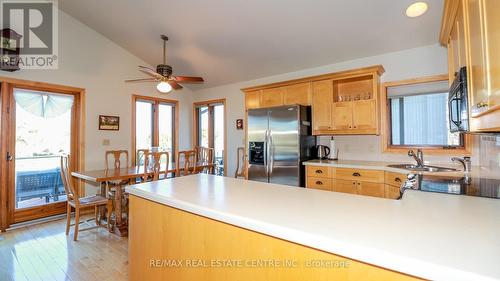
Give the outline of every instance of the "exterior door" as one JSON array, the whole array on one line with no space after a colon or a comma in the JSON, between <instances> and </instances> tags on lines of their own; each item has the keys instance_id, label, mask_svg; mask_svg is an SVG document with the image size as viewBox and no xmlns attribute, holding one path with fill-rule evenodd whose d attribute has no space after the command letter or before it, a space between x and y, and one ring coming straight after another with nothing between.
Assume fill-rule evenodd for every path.
<instances>
[{"instance_id":1,"label":"exterior door","mask_svg":"<svg viewBox=\"0 0 500 281\"><path fill-rule=\"evenodd\" d=\"M269 110L269 137L268 146L270 150L269 173L269 182L272 183L296 186L300 186L299 173L299 114L297 105L289 107L283 107L273 108Z\"/></svg>"}]
</instances>

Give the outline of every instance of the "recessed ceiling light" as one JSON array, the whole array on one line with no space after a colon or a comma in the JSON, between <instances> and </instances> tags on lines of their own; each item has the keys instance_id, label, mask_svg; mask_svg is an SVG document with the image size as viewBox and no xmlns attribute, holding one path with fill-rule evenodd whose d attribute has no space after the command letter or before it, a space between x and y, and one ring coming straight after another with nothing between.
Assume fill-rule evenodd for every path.
<instances>
[{"instance_id":1,"label":"recessed ceiling light","mask_svg":"<svg viewBox=\"0 0 500 281\"><path fill-rule=\"evenodd\" d=\"M426 12L428 8L428 4L424 2L416 2L412 4L406 9L406 14L407 16L412 18L421 16L422 15Z\"/></svg>"}]
</instances>

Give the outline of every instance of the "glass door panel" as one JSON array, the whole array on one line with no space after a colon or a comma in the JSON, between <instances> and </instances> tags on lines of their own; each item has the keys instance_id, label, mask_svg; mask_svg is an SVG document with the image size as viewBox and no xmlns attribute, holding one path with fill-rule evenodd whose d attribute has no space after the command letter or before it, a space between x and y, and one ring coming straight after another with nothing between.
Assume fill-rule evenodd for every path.
<instances>
[{"instance_id":1,"label":"glass door panel","mask_svg":"<svg viewBox=\"0 0 500 281\"><path fill-rule=\"evenodd\" d=\"M159 133L159 149L162 151L166 151L170 153L170 157L173 158L174 134L173 122L174 118L174 106L167 104L159 104L159 129L158 127Z\"/></svg>"},{"instance_id":2,"label":"glass door panel","mask_svg":"<svg viewBox=\"0 0 500 281\"><path fill-rule=\"evenodd\" d=\"M66 200L66 196L60 175L60 167L59 156L65 154L70 154L71 141L73 96L20 89L14 89L15 109L15 158L15 209L20 209L33 207Z\"/></svg>"},{"instance_id":3,"label":"glass door panel","mask_svg":"<svg viewBox=\"0 0 500 281\"><path fill-rule=\"evenodd\" d=\"M150 149L153 143L153 103L146 101L137 101L136 104L136 149Z\"/></svg>"},{"instance_id":4,"label":"glass door panel","mask_svg":"<svg viewBox=\"0 0 500 281\"><path fill-rule=\"evenodd\" d=\"M203 107L199 107L198 110L198 122L199 126L198 131L198 142L199 146L206 147L210 147L209 136L209 107L205 106Z\"/></svg>"},{"instance_id":5,"label":"glass door panel","mask_svg":"<svg viewBox=\"0 0 500 281\"><path fill-rule=\"evenodd\" d=\"M225 130L224 125L225 125L224 118L224 105L215 105L214 108L213 130L214 130L213 134L214 138L214 154L216 166L215 171L217 175L224 175L224 134Z\"/></svg>"}]
</instances>

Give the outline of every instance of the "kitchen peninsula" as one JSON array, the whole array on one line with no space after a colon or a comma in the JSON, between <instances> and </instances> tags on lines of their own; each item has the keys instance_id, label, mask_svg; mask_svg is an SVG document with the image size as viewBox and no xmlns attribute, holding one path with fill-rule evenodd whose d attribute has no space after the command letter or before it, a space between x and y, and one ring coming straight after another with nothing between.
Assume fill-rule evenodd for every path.
<instances>
[{"instance_id":1,"label":"kitchen peninsula","mask_svg":"<svg viewBox=\"0 0 500 281\"><path fill-rule=\"evenodd\" d=\"M131 280L349 280L411 280L419 278L449 280L491 280L500 278L500 268L496 265L500 259L500 222L498 218L500 207L497 200L411 191L406 192L402 201L247 181L203 174L129 186L125 189L130 195L130 219L129 260Z\"/></svg>"}]
</instances>

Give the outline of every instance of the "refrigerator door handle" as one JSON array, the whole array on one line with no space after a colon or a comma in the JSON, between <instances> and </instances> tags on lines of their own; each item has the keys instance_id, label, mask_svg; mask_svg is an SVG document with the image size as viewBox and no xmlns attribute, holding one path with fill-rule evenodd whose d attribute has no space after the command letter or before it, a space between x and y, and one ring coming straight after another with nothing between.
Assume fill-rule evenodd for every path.
<instances>
[{"instance_id":1,"label":"refrigerator door handle","mask_svg":"<svg viewBox=\"0 0 500 281\"><path fill-rule=\"evenodd\" d=\"M266 128L265 132L264 141L264 167L266 175L267 177L269 173L268 168L268 149L269 151L268 144L268 131Z\"/></svg>"},{"instance_id":2,"label":"refrigerator door handle","mask_svg":"<svg viewBox=\"0 0 500 281\"><path fill-rule=\"evenodd\" d=\"M274 161L274 146L273 141L272 130L269 130L269 142L268 140L269 146L269 171L268 173L270 178L272 176Z\"/></svg>"}]
</instances>

